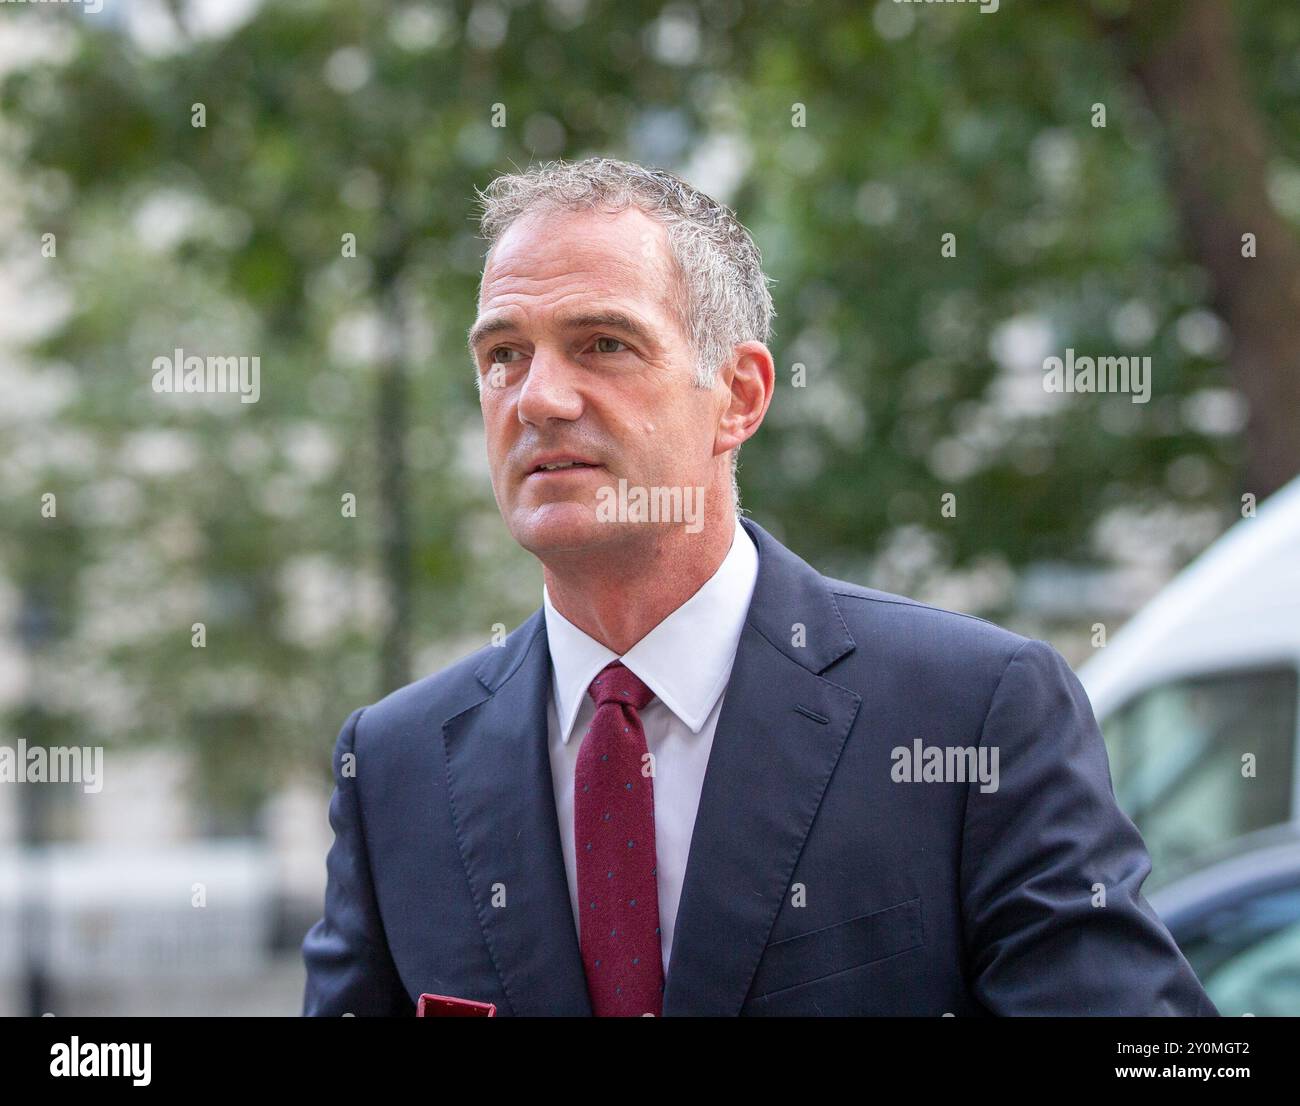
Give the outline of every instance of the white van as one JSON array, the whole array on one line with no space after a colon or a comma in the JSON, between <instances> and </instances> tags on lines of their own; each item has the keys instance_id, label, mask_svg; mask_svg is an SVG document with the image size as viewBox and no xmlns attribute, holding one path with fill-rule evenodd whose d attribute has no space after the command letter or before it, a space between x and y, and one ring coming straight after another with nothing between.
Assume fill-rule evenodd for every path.
<instances>
[{"instance_id":1,"label":"white van","mask_svg":"<svg viewBox=\"0 0 1300 1106\"><path fill-rule=\"evenodd\" d=\"M1255 517L1243 518L1167 586L1078 671L1104 733L1117 801L1139 827L1153 859L1149 889L1209 860L1235 839L1271 826L1300 823L1300 777L1297 773L1300 719L1300 477L1261 503Z\"/></svg>"}]
</instances>

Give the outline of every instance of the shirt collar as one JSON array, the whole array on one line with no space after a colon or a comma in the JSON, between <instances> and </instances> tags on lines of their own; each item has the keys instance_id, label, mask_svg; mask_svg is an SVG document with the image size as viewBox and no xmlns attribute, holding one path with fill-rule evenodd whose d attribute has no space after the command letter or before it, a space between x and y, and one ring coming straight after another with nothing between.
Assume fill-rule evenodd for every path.
<instances>
[{"instance_id":1,"label":"shirt collar","mask_svg":"<svg viewBox=\"0 0 1300 1106\"><path fill-rule=\"evenodd\" d=\"M698 735L727 684L757 577L757 549L737 517L731 548L716 572L691 597L643 637L622 658L567 620L554 608L544 583L543 600L553 679L553 694L563 742L567 744L591 680L612 660L620 659L692 732Z\"/></svg>"}]
</instances>

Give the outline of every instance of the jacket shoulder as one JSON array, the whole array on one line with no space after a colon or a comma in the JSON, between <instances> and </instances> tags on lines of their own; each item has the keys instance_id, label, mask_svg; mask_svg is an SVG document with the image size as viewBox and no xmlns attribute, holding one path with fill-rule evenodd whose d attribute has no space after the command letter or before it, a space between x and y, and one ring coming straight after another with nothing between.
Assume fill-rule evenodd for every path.
<instances>
[{"instance_id":1,"label":"jacket shoulder","mask_svg":"<svg viewBox=\"0 0 1300 1106\"><path fill-rule=\"evenodd\" d=\"M850 630L860 644L873 638L884 641L892 648L919 656L941 652L952 659L1006 664L1021 649L1035 640L980 617L927 604L909 597L879 590L835 578L822 576Z\"/></svg>"},{"instance_id":2,"label":"jacket shoulder","mask_svg":"<svg viewBox=\"0 0 1300 1106\"><path fill-rule=\"evenodd\" d=\"M443 721L481 702L490 694L480 681L479 674L487 662L500 652L500 646L486 644L437 671L396 689L375 702L363 707L357 722L357 738L375 740L394 733L427 732L427 725L440 726Z\"/></svg>"}]
</instances>

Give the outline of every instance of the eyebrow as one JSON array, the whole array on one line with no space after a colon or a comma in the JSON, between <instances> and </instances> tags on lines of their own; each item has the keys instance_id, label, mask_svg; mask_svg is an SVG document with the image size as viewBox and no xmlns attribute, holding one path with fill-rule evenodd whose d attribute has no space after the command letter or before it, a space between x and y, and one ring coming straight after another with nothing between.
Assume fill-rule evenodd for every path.
<instances>
[{"instance_id":1,"label":"eyebrow","mask_svg":"<svg viewBox=\"0 0 1300 1106\"><path fill-rule=\"evenodd\" d=\"M612 309L603 309L565 315L558 320L558 325L565 330L607 329L620 331L632 337L647 348L658 348L658 343L650 331L640 322L628 313ZM493 335L518 329L516 323L503 316L490 316L473 325L467 335L467 341L471 352L476 351L484 340Z\"/></svg>"}]
</instances>

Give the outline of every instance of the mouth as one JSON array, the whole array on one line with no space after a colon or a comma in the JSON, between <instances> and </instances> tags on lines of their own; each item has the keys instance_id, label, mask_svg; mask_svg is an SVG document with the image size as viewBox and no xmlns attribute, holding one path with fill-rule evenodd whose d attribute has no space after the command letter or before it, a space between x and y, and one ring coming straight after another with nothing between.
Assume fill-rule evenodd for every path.
<instances>
[{"instance_id":1,"label":"mouth","mask_svg":"<svg viewBox=\"0 0 1300 1106\"><path fill-rule=\"evenodd\" d=\"M534 466L526 475L526 479L544 479L548 480L570 478L587 470L602 468L600 464L583 460L570 458L563 458L540 463Z\"/></svg>"}]
</instances>

